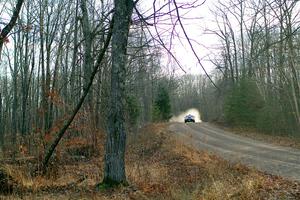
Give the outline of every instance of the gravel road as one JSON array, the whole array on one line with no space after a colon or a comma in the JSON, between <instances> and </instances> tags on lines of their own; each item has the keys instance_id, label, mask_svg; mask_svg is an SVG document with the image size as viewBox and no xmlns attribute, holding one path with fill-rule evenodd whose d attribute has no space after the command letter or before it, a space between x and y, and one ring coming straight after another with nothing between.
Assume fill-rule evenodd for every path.
<instances>
[{"instance_id":1,"label":"gravel road","mask_svg":"<svg viewBox=\"0 0 300 200\"><path fill-rule=\"evenodd\" d=\"M207 150L213 153L217 154L226 159L235 162L240 162L271 174L278 175L294 180L300 181L300 150L272 145L234 134L215 127L207 123L172 123L169 128L173 132L176 134L188 144L192 145L196 148L202 150Z\"/></svg>"}]
</instances>

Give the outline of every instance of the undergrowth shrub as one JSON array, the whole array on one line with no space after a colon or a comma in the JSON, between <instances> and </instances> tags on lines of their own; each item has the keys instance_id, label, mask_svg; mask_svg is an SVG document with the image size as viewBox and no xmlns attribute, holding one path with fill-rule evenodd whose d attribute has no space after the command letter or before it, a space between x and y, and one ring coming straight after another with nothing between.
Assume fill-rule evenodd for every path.
<instances>
[{"instance_id":1,"label":"undergrowth shrub","mask_svg":"<svg viewBox=\"0 0 300 200\"><path fill-rule=\"evenodd\" d=\"M76 138L67 139L69 140L65 141L65 149L68 155L74 157L83 156L87 158L91 157L95 152L94 153L94 149L91 143L90 145L87 140L83 138L79 137L74 137Z\"/></svg>"},{"instance_id":2,"label":"undergrowth shrub","mask_svg":"<svg viewBox=\"0 0 300 200\"><path fill-rule=\"evenodd\" d=\"M296 137L295 132L296 134L298 129L297 127L297 123L293 114L292 108L291 108L287 104L284 109L279 103L273 100L269 100L260 111L257 118L256 124L256 128L260 131L268 134L277 135L295 135Z\"/></svg>"},{"instance_id":3,"label":"undergrowth shrub","mask_svg":"<svg viewBox=\"0 0 300 200\"><path fill-rule=\"evenodd\" d=\"M11 194L13 192L13 188L14 186L12 178L9 174L5 168L0 166L0 194Z\"/></svg>"}]
</instances>

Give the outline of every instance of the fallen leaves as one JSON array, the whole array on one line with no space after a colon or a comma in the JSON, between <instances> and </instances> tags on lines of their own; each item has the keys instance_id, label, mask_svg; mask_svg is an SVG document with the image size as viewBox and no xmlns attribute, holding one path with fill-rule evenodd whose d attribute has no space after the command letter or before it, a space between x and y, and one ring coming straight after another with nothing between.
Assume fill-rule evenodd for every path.
<instances>
[{"instance_id":1,"label":"fallen leaves","mask_svg":"<svg viewBox=\"0 0 300 200\"><path fill-rule=\"evenodd\" d=\"M142 129L137 137L129 136L128 146L126 156L126 171L130 187L120 187L105 191L100 192L96 192L95 185L102 180L103 158L104 153L103 149L104 141L100 140L99 148L99 155L88 158L84 160L70 161L62 158L56 165L59 165L57 177L50 178L40 177L32 178L26 174L25 167L12 170L12 173L22 173L16 176L19 177L21 185L26 185L27 191L20 194L25 198L32 199L39 197L43 199L112 199L116 200L131 199L141 200L146 199L218 199L222 200L229 199L286 199L300 199L300 183L286 180L280 177L266 174L245 166L239 163L231 163L224 160L219 157L204 151L199 151L192 147L187 146L173 136L167 129L167 124L154 124L146 126ZM62 151L66 151L68 148L83 147L90 145L87 139L76 137L69 140L64 141ZM104 138L100 134L98 138ZM16 195L12 197L20 197Z\"/></svg>"}]
</instances>

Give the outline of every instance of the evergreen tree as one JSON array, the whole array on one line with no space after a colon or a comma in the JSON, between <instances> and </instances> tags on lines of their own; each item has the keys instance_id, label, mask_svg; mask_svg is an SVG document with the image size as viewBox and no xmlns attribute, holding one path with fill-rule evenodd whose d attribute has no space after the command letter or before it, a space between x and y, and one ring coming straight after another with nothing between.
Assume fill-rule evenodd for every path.
<instances>
[{"instance_id":1,"label":"evergreen tree","mask_svg":"<svg viewBox=\"0 0 300 200\"><path fill-rule=\"evenodd\" d=\"M158 92L157 96L155 100L153 115L155 121L168 121L171 117L171 107L169 94L167 90L164 86L160 86Z\"/></svg>"},{"instance_id":2,"label":"evergreen tree","mask_svg":"<svg viewBox=\"0 0 300 200\"><path fill-rule=\"evenodd\" d=\"M257 119L259 112L263 106L263 101L261 95L260 95L257 87L253 81L245 79L242 79L233 89L231 93L228 97L225 103L225 119L228 123L232 125L252 127L256 126Z\"/></svg>"}]
</instances>

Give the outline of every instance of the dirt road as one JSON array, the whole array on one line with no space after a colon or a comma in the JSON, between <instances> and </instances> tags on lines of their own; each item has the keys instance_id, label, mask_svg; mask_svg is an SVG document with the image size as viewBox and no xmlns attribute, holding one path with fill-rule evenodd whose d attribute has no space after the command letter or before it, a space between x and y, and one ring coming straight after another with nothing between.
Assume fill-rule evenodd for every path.
<instances>
[{"instance_id":1,"label":"dirt road","mask_svg":"<svg viewBox=\"0 0 300 200\"><path fill-rule=\"evenodd\" d=\"M300 181L300 150L284 147L276 146L233 134L217 128L207 123L190 123L186 124L182 123L172 123L169 129L176 134L187 143L194 146L196 148L202 150L207 150L216 154L217 154L226 159L235 162L240 162L249 166L252 166L258 169L275 175L279 175L294 180Z\"/></svg>"}]
</instances>

